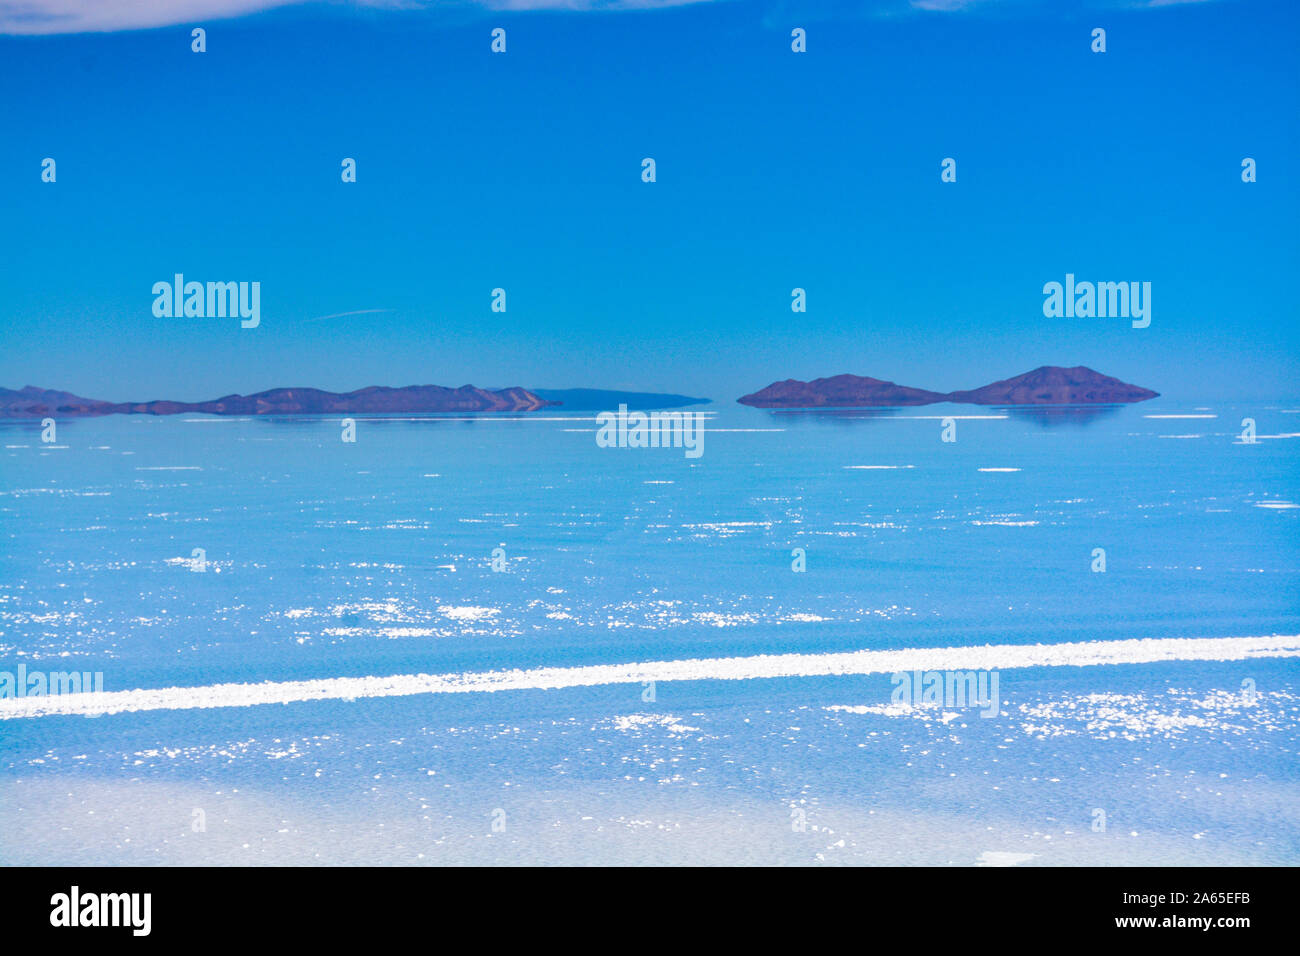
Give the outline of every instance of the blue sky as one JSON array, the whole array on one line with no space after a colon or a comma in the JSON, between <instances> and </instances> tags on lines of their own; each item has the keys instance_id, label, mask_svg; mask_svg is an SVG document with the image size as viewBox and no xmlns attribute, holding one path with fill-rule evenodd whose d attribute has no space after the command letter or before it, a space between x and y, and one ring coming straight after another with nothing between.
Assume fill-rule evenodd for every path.
<instances>
[{"instance_id":1,"label":"blue sky","mask_svg":"<svg viewBox=\"0 0 1300 956\"><path fill-rule=\"evenodd\" d=\"M201 399L288 384L346 390L372 384L630 388L682 392L728 401L776 380L852 372L934 389L970 388L1045 364L1081 364L1186 400L1298 396L1300 189L1297 185L1300 15L1295 4L1252 0L1164 4L1009 2L706 2L625 10L548 10L546 0L497 4L271 4L250 0L183 0L147 22L83 0L0 4L0 184L0 386L36 384L112 400ZM189 279L260 281L262 324L245 331L236 319L155 319L151 286L179 271ZM1044 318L1042 286L1070 271L1081 279L1152 282L1152 326L1137 331L1124 319ZM489 53L490 29L507 29L508 53ZM190 52L190 27L207 28L207 53ZM808 53L790 52L791 28L808 29ZM1107 29L1107 53L1089 51L1091 28ZM1241 159L1258 160L1258 183L1241 183ZM358 182L340 182L341 158L357 159ZM791 288L807 289L808 312L790 312ZM957 159L958 182L940 183L942 158ZM42 158L57 160L57 183L40 182ZM656 158L658 182L641 182L641 159ZM507 289L508 312L490 311L494 287Z\"/></svg>"}]
</instances>

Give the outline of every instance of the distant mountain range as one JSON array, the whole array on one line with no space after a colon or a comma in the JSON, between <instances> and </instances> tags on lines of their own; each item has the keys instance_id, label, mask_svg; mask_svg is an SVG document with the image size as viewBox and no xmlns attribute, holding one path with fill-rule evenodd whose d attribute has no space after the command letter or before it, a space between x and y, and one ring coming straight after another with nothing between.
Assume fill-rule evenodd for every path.
<instances>
[{"instance_id":1,"label":"distant mountain range","mask_svg":"<svg viewBox=\"0 0 1300 956\"><path fill-rule=\"evenodd\" d=\"M681 395L588 389L526 389L518 387L489 390L467 385L456 388L424 385L394 388L374 386L339 394L312 388L277 388L245 396L236 394L204 402L153 401L115 403L81 397L70 392L27 386L19 390L0 388L0 418L126 414L169 415L187 413L226 415L346 414L466 412L527 412L553 406L568 411L610 410L620 405L641 409L681 407L710 401ZM943 393L847 374L810 381L785 380L738 399L739 403L762 408L873 407L913 406L947 402L987 405L1108 404L1137 402L1156 397L1158 393L1105 376L1085 367L1066 368L1047 366L972 390Z\"/></svg>"},{"instance_id":2,"label":"distant mountain range","mask_svg":"<svg viewBox=\"0 0 1300 956\"><path fill-rule=\"evenodd\" d=\"M204 413L218 415L244 415L514 411L532 411L554 404L523 388L512 388L490 391L468 385L456 388L426 385L395 388L374 386L347 393L336 393L310 388L277 388L246 396L234 394L210 401L193 403L164 400L145 402L114 403L84 398L71 393L28 386L20 390L0 389L0 417L89 416L116 414L170 415L184 413Z\"/></svg>"},{"instance_id":3,"label":"distant mountain range","mask_svg":"<svg viewBox=\"0 0 1300 956\"><path fill-rule=\"evenodd\" d=\"M944 402L986 405L1107 404L1139 402L1157 397L1157 392L1129 384L1082 366L1069 368L1044 366L1027 373L971 390L943 393L914 388L872 378L846 374L810 381L787 380L774 383L757 392L737 399L739 403L762 408L855 407L885 407L922 405Z\"/></svg>"},{"instance_id":4,"label":"distant mountain range","mask_svg":"<svg viewBox=\"0 0 1300 956\"><path fill-rule=\"evenodd\" d=\"M585 389L568 390L509 388L489 390L467 385L456 389L427 385L396 388L374 386L347 393L335 393L312 388L277 388L245 396L236 394L209 401L193 403L164 400L118 403L85 398L69 392L27 386L19 390L0 388L0 418L124 414L170 415L184 413L202 413L218 415L249 415L533 411L546 407L561 407L567 411L612 410L623 404L633 409L668 408L705 403L711 400L671 394Z\"/></svg>"}]
</instances>

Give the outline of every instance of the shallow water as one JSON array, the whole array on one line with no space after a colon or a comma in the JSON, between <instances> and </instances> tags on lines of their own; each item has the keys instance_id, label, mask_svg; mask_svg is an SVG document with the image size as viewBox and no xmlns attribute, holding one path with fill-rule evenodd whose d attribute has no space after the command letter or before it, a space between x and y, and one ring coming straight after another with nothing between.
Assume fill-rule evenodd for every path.
<instances>
[{"instance_id":1,"label":"shallow water","mask_svg":"<svg viewBox=\"0 0 1300 956\"><path fill-rule=\"evenodd\" d=\"M0 424L0 669L102 671L105 691L410 674L448 674L773 654L1300 634L1299 403L1195 407L1159 400L1125 408L1011 411L964 406L812 414L711 405L701 458L676 449L598 449L591 415L358 418L356 444L342 443L337 419L110 418L60 422L54 445L41 443L39 423ZM942 704L895 707L887 674L641 683L278 704L0 720L0 821L26 835L0 849L2 862L295 862L1232 863L1300 861L1296 659L1282 654L1247 659L1001 669L996 717ZM1242 418L1257 419L1259 443L1238 441ZM956 443L941 442L941 418L956 417ZM1105 549L1106 573L1092 572L1095 548ZM794 548L804 549L805 572L792 571Z\"/></svg>"}]
</instances>

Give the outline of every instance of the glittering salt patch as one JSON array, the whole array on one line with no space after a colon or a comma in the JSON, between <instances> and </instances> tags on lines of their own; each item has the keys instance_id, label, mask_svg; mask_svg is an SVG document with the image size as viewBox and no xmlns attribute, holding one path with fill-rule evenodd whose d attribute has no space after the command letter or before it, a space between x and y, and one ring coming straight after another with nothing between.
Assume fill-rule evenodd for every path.
<instances>
[{"instance_id":1,"label":"glittering salt patch","mask_svg":"<svg viewBox=\"0 0 1300 956\"><path fill-rule=\"evenodd\" d=\"M0 494L13 496L17 497L36 494L64 495L75 494L71 490L54 488L32 488L28 489L13 489L8 491L0 492Z\"/></svg>"},{"instance_id":2,"label":"glittering salt patch","mask_svg":"<svg viewBox=\"0 0 1300 956\"><path fill-rule=\"evenodd\" d=\"M0 720L55 714L104 714L134 711L256 706L261 704L406 696L437 693L495 692L526 689L537 690L675 681L772 679L893 673L918 670L986 670L1061 666L1085 666L1184 661L1300 657L1300 635L1266 637L1139 639L1028 645L993 645L696 659L441 674L409 674L145 689L0 699Z\"/></svg>"},{"instance_id":3,"label":"glittering salt patch","mask_svg":"<svg viewBox=\"0 0 1300 956\"><path fill-rule=\"evenodd\" d=\"M642 482L643 484L652 485L670 485L676 483L671 480L647 480Z\"/></svg>"},{"instance_id":4,"label":"glittering salt patch","mask_svg":"<svg viewBox=\"0 0 1300 956\"><path fill-rule=\"evenodd\" d=\"M1254 503L1256 507L1272 509L1285 510L1300 508L1300 505L1287 501L1266 501Z\"/></svg>"},{"instance_id":5,"label":"glittering salt patch","mask_svg":"<svg viewBox=\"0 0 1300 956\"><path fill-rule=\"evenodd\" d=\"M500 609L494 608L471 606L444 606L437 607L438 612L451 619L465 621L477 621L490 618L500 613Z\"/></svg>"},{"instance_id":6,"label":"glittering salt patch","mask_svg":"<svg viewBox=\"0 0 1300 956\"><path fill-rule=\"evenodd\" d=\"M754 613L734 614L724 614L717 612L697 612L692 614L692 618L701 623L716 627L732 627L744 624L752 624L757 622L758 618Z\"/></svg>"},{"instance_id":7,"label":"glittering salt patch","mask_svg":"<svg viewBox=\"0 0 1300 956\"><path fill-rule=\"evenodd\" d=\"M944 711L938 702L925 702L914 704L903 702L892 702L886 705L832 705L822 708L829 712L846 713L859 716L872 715L895 718L905 717L946 724L957 718L959 714L952 711Z\"/></svg>"},{"instance_id":8,"label":"glittering salt patch","mask_svg":"<svg viewBox=\"0 0 1300 956\"><path fill-rule=\"evenodd\" d=\"M994 526L1017 527L1036 526L1040 523L1035 520L1014 521L1008 520L973 520L969 523L976 526Z\"/></svg>"},{"instance_id":9,"label":"glittering salt patch","mask_svg":"<svg viewBox=\"0 0 1300 956\"><path fill-rule=\"evenodd\" d=\"M1022 469L1015 467L983 467L976 469L980 472L1020 472Z\"/></svg>"},{"instance_id":10,"label":"glittering salt patch","mask_svg":"<svg viewBox=\"0 0 1300 956\"><path fill-rule=\"evenodd\" d=\"M1038 854L997 851L985 851L981 853L979 860L974 865L980 867L1004 867L1015 866L1035 858Z\"/></svg>"},{"instance_id":11,"label":"glittering salt patch","mask_svg":"<svg viewBox=\"0 0 1300 956\"><path fill-rule=\"evenodd\" d=\"M759 528L770 529L774 522L756 522L735 521L731 522L714 522L695 524L690 523L682 525L682 528L698 532L707 532L720 536L729 536L743 534L750 528Z\"/></svg>"},{"instance_id":12,"label":"glittering salt patch","mask_svg":"<svg viewBox=\"0 0 1300 956\"><path fill-rule=\"evenodd\" d=\"M781 620L792 622L822 622L828 619L819 615L808 613L795 613L787 616Z\"/></svg>"},{"instance_id":13,"label":"glittering salt patch","mask_svg":"<svg viewBox=\"0 0 1300 956\"><path fill-rule=\"evenodd\" d=\"M1052 737L1085 736L1100 740L1117 738L1132 741L1153 737L1174 738L1196 731L1209 731L1233 735L1256 734L1260 729L1279 730L1283 728L1275 719L1275 709L1261 706L1264 701L1292 705L1298 698L1285 691L1248 695L1244 692L1215 691L1200 694L1170 688L1165 694L1142 694L1098 693L1063 697L1042 703L1021 705L1017 708L1023 719L1022 730L1026 735L1040 739Z\"/></svg>"},{"instance_id":14,"label":"glittering salt patch","mask_svg":"<svg viewBox=\"0 0 1300 956\"><path fill-rule=\"evenodd\" d=\"M197 570L199 568L198 559L191 557L175 556L164 559L164 563L169 566L176 567L189 567ZM203 566L207 569L215 573L221 573L223 565L228 568L232 565L230 562L223 563L208 559L203 562Z\"/></svg>"},{"instance_id":15,"label":"glittering salt patch","mask_svg":"<svg viewBox=\"0 0 1300 956\"><path fill-rule=\"evenodd\" d=\"M368 614L375 622L389 621L408 616L407 612L395 601L378 602L373 601L342 605L336 605L329 610L335 617L343 617L350 614Z\"/></svg>"},{"instance_id":16,"label":"glittering salt patch","mask_svg":"<svg viewBox=\"0 0 1300 956\"><path fill-rule=\"evenodd\" d=\"M672 715L650 714L631 714L617 716L608 721L604 725L623 732L662 729L673 735L681 735L700 732L700 728L685 725L680 718Z\"/></svg>"}]
</instances>

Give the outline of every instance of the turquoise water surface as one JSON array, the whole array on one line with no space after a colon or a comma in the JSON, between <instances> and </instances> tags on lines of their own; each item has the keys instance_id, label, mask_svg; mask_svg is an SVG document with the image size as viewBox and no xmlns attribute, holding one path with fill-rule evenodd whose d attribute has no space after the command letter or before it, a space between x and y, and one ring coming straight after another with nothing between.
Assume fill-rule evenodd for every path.
<instances>
[{"instance_id":1,"label":"turquoise water surface","mask_svg":"<svg viewBox=\"0 0 1300 956\"><path fill-rule=\"evenodd\" d=\"M105 692L416 674L442 675L792 654L815 660L836 652L1300 634L1300 403L1195 406L1160 400L1124 407L1010 410L966 405L812 413L708 405L704 450L598 448L592 414L357 417L356 443L341 442L340 420L122 416L62 421L51 445L36 421L0 424L0 670L102 672ZM521 686L492 693L432 693L187 709L140 704L95 718L57 713L0 720L0 819L7 825L0 863L540 863L1216 863L1300 862L1296 657L1272 652L1248 658L1044 667L1000 665L997 716L958 706L896 706L888 673L726 679L706 667L699 679ZM1257 420L1257 443L1238 439L1244 417ZM940 441L945 416L955 418L956 442Z\"/></svg>"}]
</instances>

